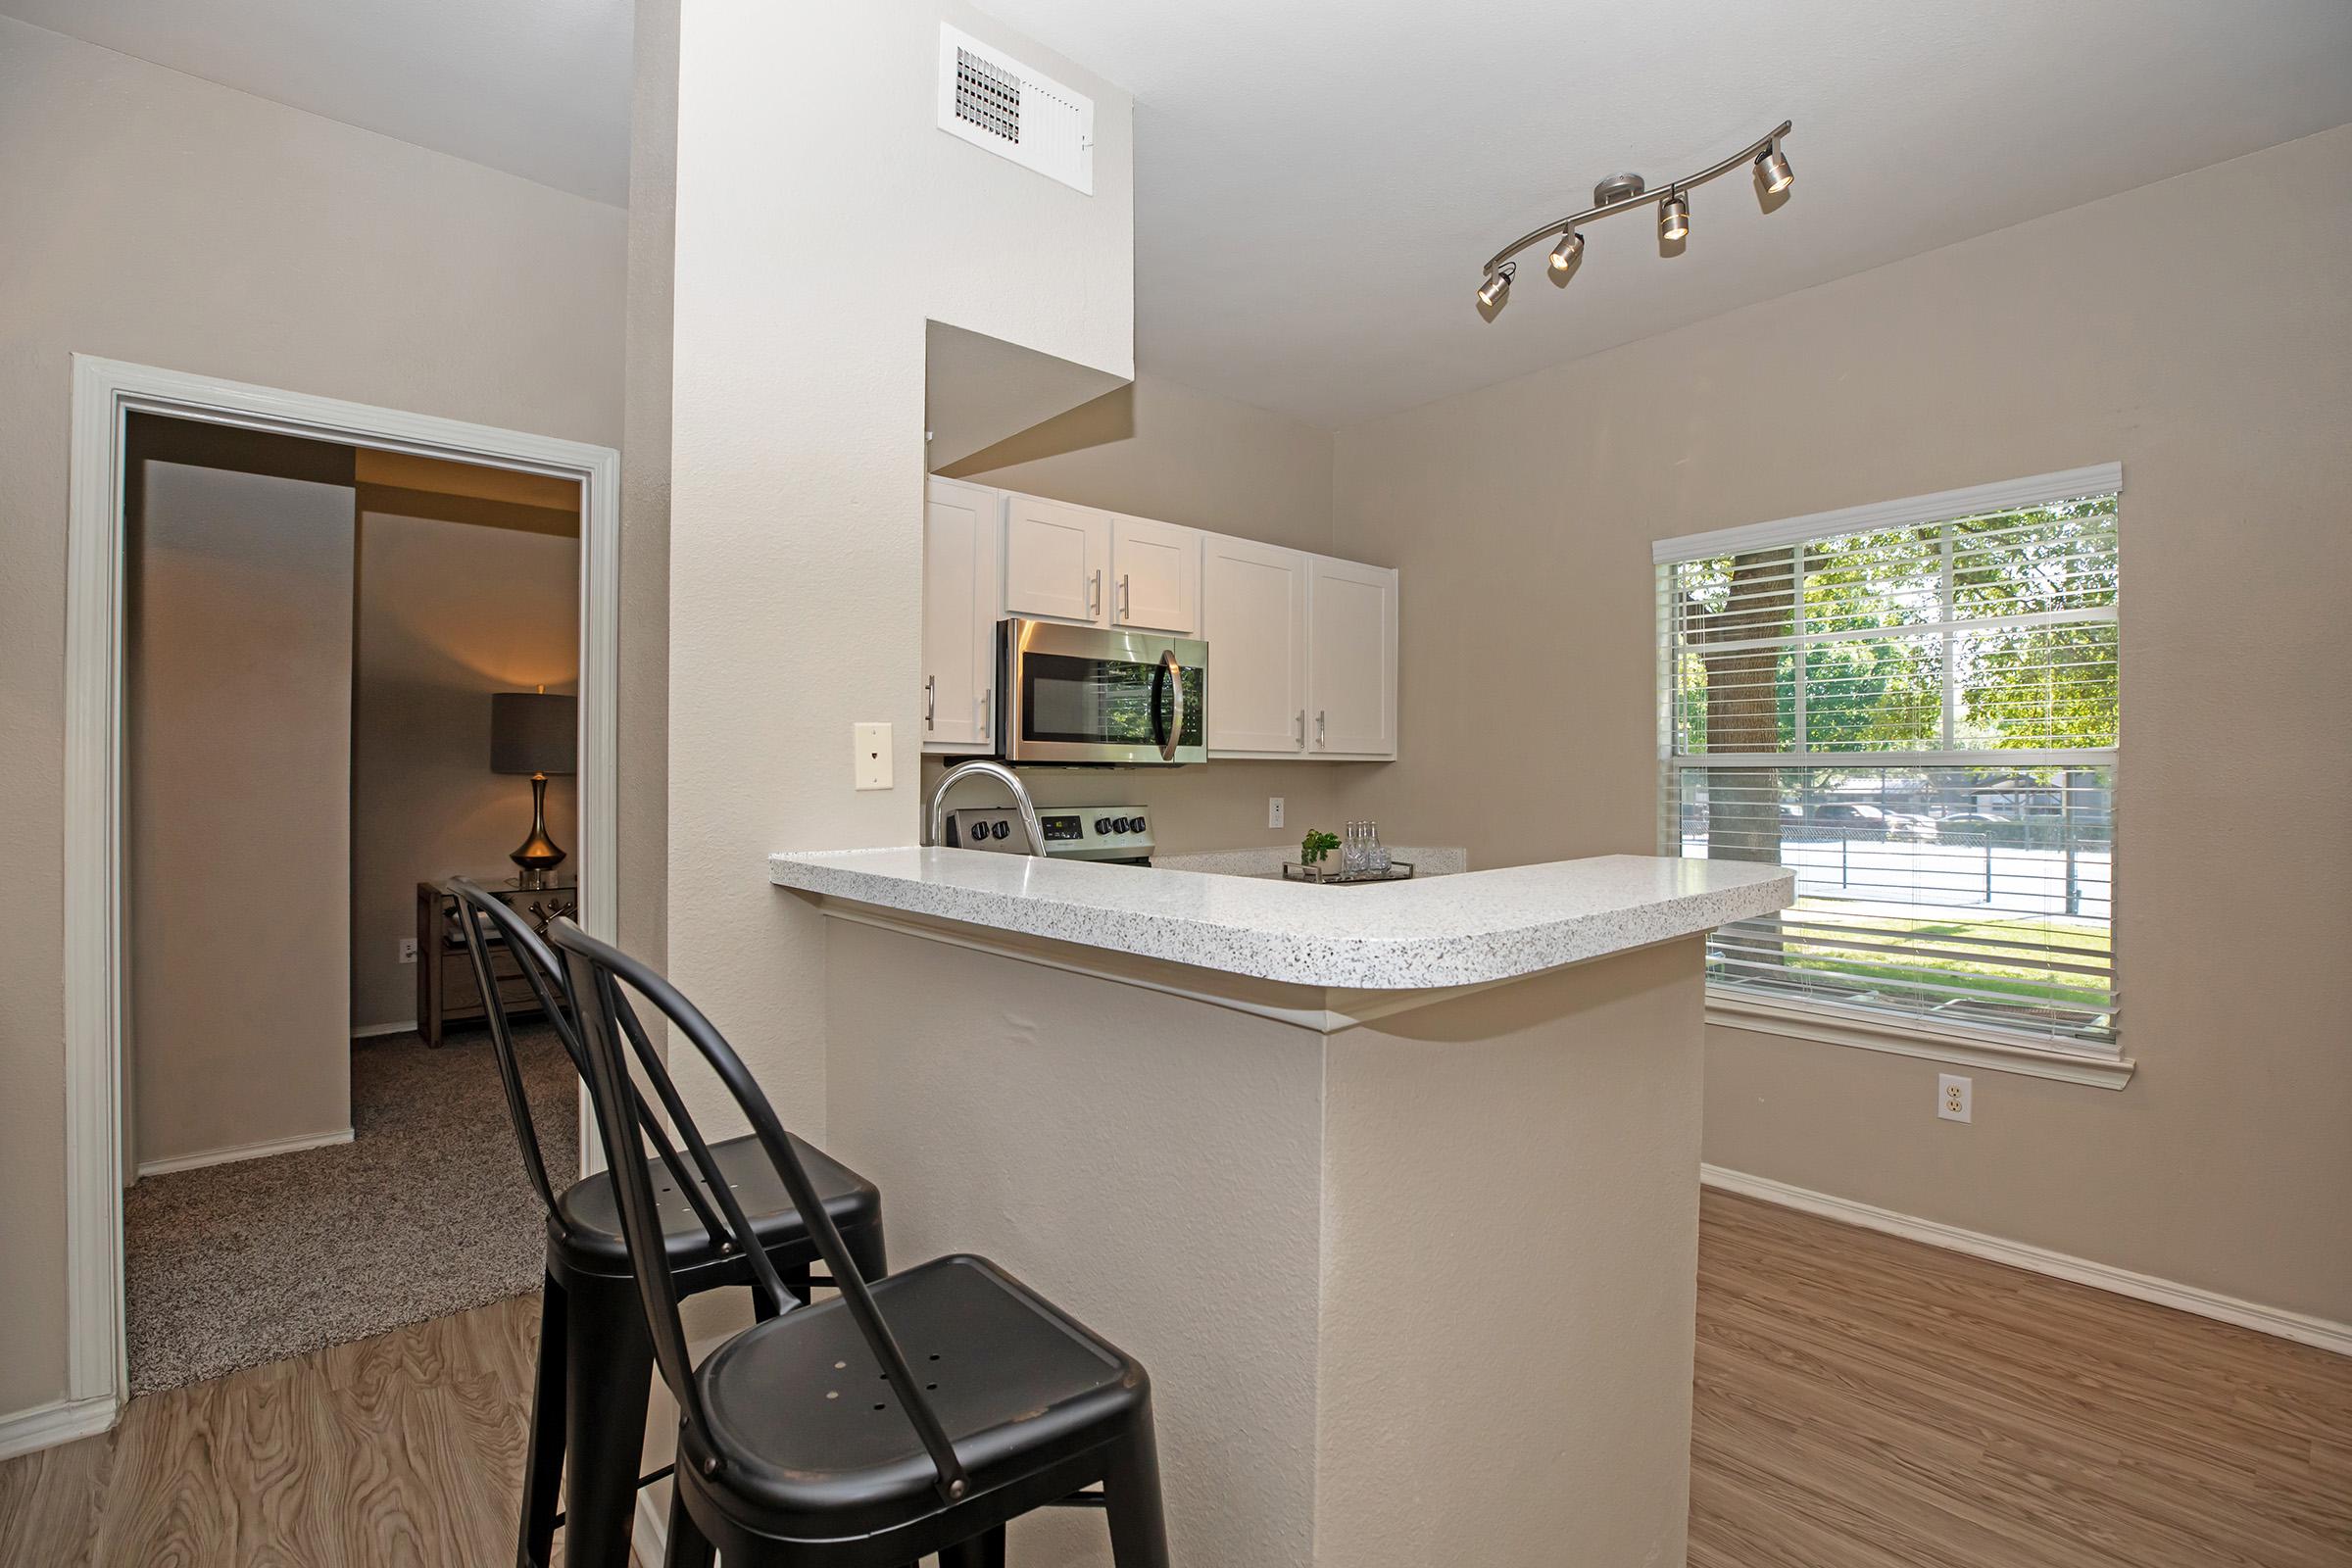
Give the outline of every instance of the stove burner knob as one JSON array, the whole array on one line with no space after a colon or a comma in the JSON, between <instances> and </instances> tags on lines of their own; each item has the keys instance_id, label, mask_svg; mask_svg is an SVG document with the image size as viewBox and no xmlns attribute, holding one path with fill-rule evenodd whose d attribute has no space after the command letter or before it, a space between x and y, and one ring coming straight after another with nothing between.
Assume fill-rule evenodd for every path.
<instances>
[{"instance_id":1,"label":"stove burner knob","mask_svg":"<svg viewBox=\"0 0 2352 1568\"><path fill-rule=\"evenodd\" d=\"M1095 832L1099 835L1106 835L1114 831L1114 822L1112 818L1105 816L1096 818L1094 825Z\"/></svg>"},{"instance_id":2,"label":"stove burner knob","mask_svg":"<svg viewBox=\"0 0 2352 1568\"><path fill-rule=\"evenodd\" d=\"M1008 838L1010 830L1008 821L999 820L994 825L992 831L993 839L1002 840Z\"/></svg>"},{"instance_id":3,"label":"stove burner knob","mask_svg":"<svg viewBox=\"0 0 2352 1568\"><path fill-rule=\"evenodd\" d=\"M1133 818L1121 817L1114 820L1113 826L1116 833L1123 834L1130 833L1135 830L1137 824Z\"/></svg>"}]
</instances>

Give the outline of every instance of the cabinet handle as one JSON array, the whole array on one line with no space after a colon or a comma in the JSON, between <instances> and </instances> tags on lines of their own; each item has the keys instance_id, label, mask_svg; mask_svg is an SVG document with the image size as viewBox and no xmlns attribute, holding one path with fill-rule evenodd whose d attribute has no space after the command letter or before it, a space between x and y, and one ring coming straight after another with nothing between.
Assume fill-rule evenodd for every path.
<instances>
[{"instance_id":1,"label":"cabinet handle","mask_svg":"<svg viewBox=\"0 0 2352 1568\"><path fill-rule=\"evenodd\" d=\"M1131 617L1131 598L1130 575L1122 572L1118 583L1119 601L1118 616L1123 622Z\"/></svg>"},{"instance_id":2,"label":"cabinet handle","mask_svg":"<svg viewBox=\"0 0 2352 1568\"><path fill-rule=\"evenodd\" d=\"M1298 711L1296 719L1297 733L1297 740L1299 747L1303 749L1306 743L1306 710L1302 709Z\"/></svg>"},{"instance_id":3,"label":"cabinet handle","mask_svg":"<svg viewBox=\"0 0 2352 1568\"><path fill-rule=\"evenodd\" d=\"M1326 710L1319 710L1316 713L1316 743L1319 748L1327 745L1326 734Z\"/></svg>"},{"instance_id":4,"label":"cabinet handle","mask_svg":"<svg viewBox=\"0 0 2352 1568\"><path fill-rule=\"evenodd\" d=\"M1090 618L1101 613L1101 594L1103 571L1097 569L1092 574L1089 581L1088 598L1088 612Z\"/></svg>"},{"instance_id":5,"label":"cabinet handle","mask_svg":"<svg viewBox=\"0 0 2352 1568\"><path fill-rule=\"evenodd\" d=\"M936 675L925 679L925 709L924 723L927 731L935 728L936 703Z\"/></svg>"}]
</instances>

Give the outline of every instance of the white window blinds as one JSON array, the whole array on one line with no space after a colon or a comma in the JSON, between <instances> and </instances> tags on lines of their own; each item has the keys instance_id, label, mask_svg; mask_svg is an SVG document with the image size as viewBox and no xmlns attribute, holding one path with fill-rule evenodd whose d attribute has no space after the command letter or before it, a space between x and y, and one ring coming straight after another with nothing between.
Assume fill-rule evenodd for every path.
<instances>
[{"instance_id":1,"label":"white window blinds","mask_svg":"<svg viewBox=\"0 0 2352 1568\"><path fill-rule=\"evenodd\" d=\"M1719 930L1709 945L1709 984L1772 1002L1890 1013L2028 1037L2052 1049L2115 1055L2117 1003L2111 939L2118 704L2118 466L2110 466L1663 542L1656 546L1660 647L1660 844L1669 855L1780 862L1798 873L1798 901L1791 909Z\"/></svg>"}]
</instances>

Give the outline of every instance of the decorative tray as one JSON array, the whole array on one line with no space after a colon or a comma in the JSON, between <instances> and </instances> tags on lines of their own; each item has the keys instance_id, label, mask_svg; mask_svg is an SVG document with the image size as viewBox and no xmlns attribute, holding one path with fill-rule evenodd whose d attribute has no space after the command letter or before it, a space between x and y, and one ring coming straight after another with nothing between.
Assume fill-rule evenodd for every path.
<instances>
[{"instance_id":1,"label":"decorative tray","mask_svg":"<svg viewBox=\"0 0 2352 1568\"><path fill-rule=\"evenodd\" d=\"M1416 872L1412 861L1393 860L1387 871L1370 871L1345 872L1321 863L1307 865L1285 860L1282 869L1284 879L1330 885L1348 885L1411 879Z\"/></svg>"}]
</instances>

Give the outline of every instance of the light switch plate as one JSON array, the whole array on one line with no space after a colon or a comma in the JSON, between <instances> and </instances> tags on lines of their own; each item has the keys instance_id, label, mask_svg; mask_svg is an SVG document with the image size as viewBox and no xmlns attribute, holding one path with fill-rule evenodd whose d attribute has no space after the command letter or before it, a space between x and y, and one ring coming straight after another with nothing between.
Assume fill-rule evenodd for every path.
<instances>
[{"instance_id":1,"label":"light switch plate","mask_svg":"<svg viewBox=\"0 0 2352 1568\"><path fill-rule=\"evenodd\" d=\"M893 785L892 767L891 725L887 723L864 722L853 724L856 787L858 791L891 789Z\"/></svg>"}]
</instances>

